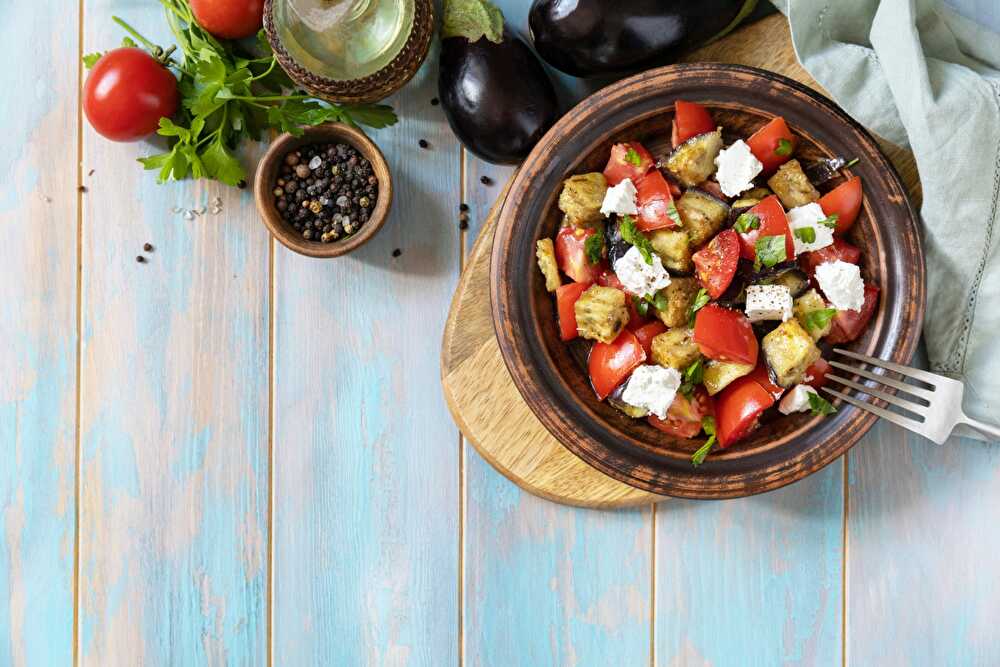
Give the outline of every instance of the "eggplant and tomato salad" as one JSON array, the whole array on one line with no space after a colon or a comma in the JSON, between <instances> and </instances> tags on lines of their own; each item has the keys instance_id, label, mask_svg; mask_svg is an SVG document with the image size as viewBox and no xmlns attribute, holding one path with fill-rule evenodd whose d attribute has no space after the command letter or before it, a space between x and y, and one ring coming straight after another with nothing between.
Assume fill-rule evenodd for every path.
<instances>
[{"instance_id":1,"label":"eggplant and tomato salad","mask_svg":"<svg viewBox=\"0 0 1000 667\"><path fill-rule=\"evenodd\" d=\"M586 345L586 365L596 397L672 436L691 439L703 432L709 437L691 459L698 466L711 449L730 447L776 413L831 414L835 408L817 393L828 370L820 345L848 343L862 334L876 310L879 288L861 278L861 251L844 238L858 217L862 202L862 180L842 173L843 159L801 164L796 157L797 138L778 116L750 136L728 142L706 108L694 102L677 101L672 129L672 150L658 160L637 140L613 145L605 171L569 176L557 200L564 220L556 236L537 241L537 257L547 290L555 295L560 339L578 348Z\"/></svg>"}]
</instances>

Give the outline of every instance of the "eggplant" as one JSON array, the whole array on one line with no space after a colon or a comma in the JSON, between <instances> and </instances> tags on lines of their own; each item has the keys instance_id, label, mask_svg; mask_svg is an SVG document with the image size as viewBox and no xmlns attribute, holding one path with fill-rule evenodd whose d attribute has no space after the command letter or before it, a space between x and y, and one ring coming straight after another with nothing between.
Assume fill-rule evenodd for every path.
<instances>
[{"instance_id":1,"label":"eggplant","mask_svg":"<svg viewBox=\"0 0 1000 667\"><path fill-rule=\"evenodd\" d=\"M439 98L451 128L465 147L483 160L493 163L515 164L523 160L538 141L559 117L559 106L553 85L541 64L525 42L502 25L502 13L486 0L447 0L444 10L439 76Z\"/></svg>"},{"instance_id":2,"label":"eggplant","mask_svg":"<svg viewBox=\"0 0 1000 667\"><path fill-rule=\"evenodd\" d=\"M757 0L590 0L534 0L529 15L530 34L536 51L550 65L571 75L583 77L622 73L672 61L680 54L731 30L756 7Z\"/></svg>"},{"instance_id":3,"label":"eggplant","mask_svg":"<svg viewBox=\"0 0 1000 667\"><path fill-rule=\"evenodd\" d=\"M620 230L621 222L617 215L605 224L604 237L608 260L612 267L625 255L632 246L624 240Z\"/></svg>"}]
</instances>

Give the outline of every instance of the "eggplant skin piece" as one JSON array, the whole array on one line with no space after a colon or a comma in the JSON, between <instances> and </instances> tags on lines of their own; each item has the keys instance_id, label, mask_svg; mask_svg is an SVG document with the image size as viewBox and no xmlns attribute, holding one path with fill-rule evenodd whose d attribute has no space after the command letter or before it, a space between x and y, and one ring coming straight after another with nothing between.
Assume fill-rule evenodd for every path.
<instances>
[{"instance_id":1,"label":"eggplant skin piece","mask_svg":"<svg viewBox=\"0 0 1000 667\"><path fill-rule=\"evenodd\" d=\"M532 40L538 54L552 66L568 74L582 77L621 73L671 61L684 51L700 45L726 28L752 0L534 0L529 15L529 26Z\"/></svg>"},{"instance_id":2,"label":"eggplant skin piece","mask_svg":"<svg viewBox=\"0 0 1000 667\"><path fill-rule=\"evenodd\" d=\"M442 41L439 77L439 97L452 130L468 150L490 163L515 164L523 160L535 145L560 116L558 102L553 85L541 64L524 41L504 27L502 42L495 43L484 37L472 42L463 37L450 37Z\"/></svg>"}]
</instances>

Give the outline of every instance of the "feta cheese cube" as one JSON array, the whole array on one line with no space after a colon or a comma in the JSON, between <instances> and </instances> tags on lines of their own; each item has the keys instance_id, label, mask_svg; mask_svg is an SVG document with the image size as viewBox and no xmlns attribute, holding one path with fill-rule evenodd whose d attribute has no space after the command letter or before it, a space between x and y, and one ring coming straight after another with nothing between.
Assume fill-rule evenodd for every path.
<instances>
[{"instance_id":1,"label":"feta cheese cube","mask_svg":"<svg viewBox=\"0 0 1000 667\"><path fill-rule=\"evenodd\" d=\"M634 295L643 296L653 296L660 290L670 285L671 280L669 274L663 266L661 258L656 253L652 253L652 264L647 263L638 249L633 246L620 258L614 264L615 273L626 290Z\"/></svg>"},{"instance_id":2,"label":"feta cheese cube","mask_svg":"<svg viewBox=\"0 0 1000 667\"><path fill-rule=\"evenodd\" d=\"M798 255L805 252L815 251L833 244L834 236L834 230L819 222L827 217L818 203L813 202L805 205L792 208L788 211L787 216L789 227L792 233L795 254ZM795 232L800 229L804 230L811 229L811 232ZM804 240L802 236L813 239L810 241Z\"/></svg>"},{"instance_id":3,"label":"feta cheese cube","mask_svg":"<svg viewBox=\"0 0 1000 667\"><path fill-rule=\"evenodd\" d=\"M626 178L616 185L607 189L600 211L604 216L610 216L611 214L624 215L636 215L638 212L636 201L637 191L634 185L630 179Z\"/></svg>"},{"instance_id":4,"label":"feta cheese cube","mask_svg":"<svg viewBox=\"0 0 1000 667\"><path fill-rule=\"evenodd\" d=\"M679 371L673 368L665 368L658 365L643 365L634 370L622 394L622 400L629 405L646 410L661 419L666 419L668 409L675 399L678 390L682 382L682 377Z\"/></svg>"},{"instance_id":5,"label":"feta cheese cube","mask_svg":"<svg viewBox=\"0 0 1000 667\"><path fill-rule=\"evenodd\" d=\"M810 409L809 400L809 394L818 394L811 386L803 384L798 384L783 397L779 404L779 410L782 414L787 415L795 413L808 411Z\"/></svg>"},{"instance_id":6,"label":"feta cheese cube","mask_svg":"<svg viewBox=\"0 0 1000 667\"><path fill-rule=\"evenodd\" d=\"M830 303L838 310L849 310L860 311L864 303L864 283L858 266L841 260L821 264L816 268L815 276L820 288Z\"/></svg>"},{"instance_id":7,"label":"feta cheese cube","mask_svg":"<svg viewBox=\"0 0 1000 667\"><path fill-rule=\"evenodd\" d=\"M748 318L751 322L755 322L767 320L777 320L786 321L792 317L793 309L793 300L789 288L783 285L752 285L747 287L745 311Z\"/></svg>"},{"instance_id":8,"label":"feta cheese cube","mask_svg":"<svg viewBox=\"0 0 1000 667\"><path fill-rule=\"evenodd\" d=\"M742 140L738 140L718 154L715 159L717 169L716 178L724 194L729 197L734 197L753 187L752 181L763 169L762 163L755 157L747 144Z\"/></svg>"}]
</instances>

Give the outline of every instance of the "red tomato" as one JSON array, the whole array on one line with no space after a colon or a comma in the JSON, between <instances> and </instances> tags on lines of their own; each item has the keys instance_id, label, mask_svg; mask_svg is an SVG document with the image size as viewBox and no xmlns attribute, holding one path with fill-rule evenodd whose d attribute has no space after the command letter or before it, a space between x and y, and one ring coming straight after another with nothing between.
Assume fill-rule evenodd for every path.
<instances>
[{"instance_id":1,"label":"red tomato","mask_svg":"<svg viewBox=\"0 0 1000 667\"><path fill-rule=\"evenodd\" d=\"M591 283L571 283L557 288L556 293L557 309L561 340L565 341L574 340L578 336L574 305L584 291L590 287Z\"/></svg>"},{"instance_id":2,"label":"red tomato","mask_svg":"<svg viewBox=\"0 0 1000 667\"><path fill-rule=\"evenodd\" d=\"M133 141L146 137L157 130L160 118L173 116L178 107L177 80L171 72L145 51L137 48L117 48L103 55L90 71L84 86L84 110L91 125L101 135L114 141Z\"/></svg>"},{"instance_id":3,"label":"red tomato","mask_svg":"<svg viewBox=\"0 0 1000 667\"><path fill-rule=\"evenodd\" d=\"M719 443L724 449L748 434L756 424L761 414L775 403L775 397L749 376L744 376L734 381L719 393L715 400L716 432Z\"/></svg>"},{"instance_id":4,"label":"red tomato","mask_svg":"<svg viewBox=\"0 0 1000 667\"><path fill-rule=\"evenodd\" d=\"M770 195L748 211L759 218L759 227L744 233L740 233L740 253L743 258L750 260L756 259L756 241L761 237L785 235L786 245L786 260L794 259L794 244L785 213L780 201L776 195Z\"/></svg>"},{"instance_id":5,"label":"red tomato","mask_svg":"<svg viewBox=\"0 0 1000 667\"><path fill-rule=\"evenodd\" d=\"M650 231L658 229L677 227L681 222L667 182L659 170L654 169L643 177L639 182L637 188L637 207L639 212L635 227L640 231Z\"/></svg>"},{"instance_id":6,"label":"red tomato","mask_svg":"<svg viewBox=\"0 0 1000 667\"><path fill-rule=\"evenodd\" d=\"M776 400L780 399L785 390L783 388L772 381L770 375L767 364L762 358L752 372L747 376L755 381Z\"/></svg>"},{"instance_id":7,"label":"red tomato","mask_svg":"<svg viewBox=\"0 0 1000 667\"><path fill-rule=\"evenodd\" d=\"M879 294L879 287L867 283L864 288L864 302L860 311L847 310L839 311L833 318L831 331L825 338L831 344L843 344L857 339L865 329L876 310Z\"/></svg>"},{"instance_id":8,"label":"red tomato","mask_svg":"<svg viewBox=\"0 0 1000 667\"><path fill-rule=\"evenodd\" d=\"M717 299L724 294L731 283L736 271L740 255L740 240L736 232L730 229L722 231L708 244L692 256L700 282L712 299Z\"/></svg>"},{"instance_id":9,"label":"red tomato","mask_svg":"<svg viewBox=\"0 0 1000 667\"><path fill-rule=\"evenodd\" d=\"M858 248L839 238L835 238L833 244L818 250L805 253L800 257L800 262L804 270L810 277L814 275L816 267L824 263L840 260L855 264L859 262L861 253Z\"/></svg>"},{"instance_id":10,"label":"red tomato","mask_svg":"<svg viewBox=\"0 0 1000 667\"><path fill-rule=\"evenodd\" d=\"M609 161L603 173L610 186L616 185L628 177L637 186L642 177L653 167L654 160L651 154L639 142L629 142L612 145Z\"/></svg>"},{"instance_id":11,"label":"red tomato","mask_svg":"<svg viewBox=\"0 0 1000 667\"><path fill-rule=\"evenodd\" d=\"M557 234L554 245L556 258L560 270L576 282L594 283L604 267L600 264L594 265L590 263L585 250L585 244L588 237L594 235L596 231L588 228L564 227Z\"/></svg>"},{"instance_id":12,"label":"red tomato","mask_svg":"<svg viewBox=\"0 0 1000 667\"><path fill-rule=\"evenodd\" d=\"M709 303L697 312L693 337L702 354L712 359L750 365L757 364L759 347L751 324L743 313Z\"/></svg>"},{"instance_id":13,"label":"red tomato","mask_svg":"<svg viewBox=\"0 0 1000 667\"><path fill-rule=\"evenodd\" d=\"M816 389L818 389L826 384L826 375L831 371L831 365L825 360L820 358L808 368L805 375L808 379L805 383Z\"/></svg>"},{"instance_id":14,"label":"red tomato","mask_svg":"<svg viewBox=\"0 0 1000 667\"><path fill-rule=\"evenodd\" d=\"M694 438L701 432L703 417L715 414L712 399L702 387L697 387L690 400L679 392L668 410L666 420L661 420L653 414L646 418L649 424L661 431L678 438Z\"/></svg>"},{"instance_id":15,"label":"red tomato","mask_svg":"<svg viewBox=\"0 0 1000 667\"><path fill-rule=\"evenodd\" d=\"M634 296L626 290L613 271L605 269L597 276L596 281L600 286L611 287L621 290L626 293L626 303L630 316L627 328L633 331L647 323L650 322L650 318L640 315L636 306Z\"/></svg>"},{"instance_id":16,"label":"red tomato","mask_svg":"<svg viewBox=\"0 0 1000 667\"><path fill-rule=\"evenodd\" d=\"M630 375L632 371L646 360L646 354L634 333L626 329L611 343L596 342L591 349L588 364L591 383L599 399L603 400Z\"/></svg>"},{"instance_id":17,"label":"red tomato","mask_svg":"<svg viewBox=\"0 0 1000 667\"><path fill-rule=\"evenodd\" d=\"M674 147L696 136L709 132L715 131L716 126L708 110L700 104L677 99L675 106L675 116L672 127L672 139Z\"/></svg>"},{"instance_id":18,"label":"red tomato","mask_svg":"<svg viewBox=\"0 0 1000 667\"><path fill-rule=\"evenodd\" d=\"M863 195L861 179L857 177L851 177L845 182L835 188L820 198L819 203L825 215L829 216L834 214L838 216L835 233L840 234L846 233L853 225L861 208Z\"/></svg>"},{"instance_id":19,"label":"red tomato","mask_svg":"<svg viewBox=\"0 0 1000 667\"><path fill-rule=\"evenodd\" d=\"M654 320L636 328L633 331L648 358L652 356L651 345L652 339L658 335L665 332L667 328L660 320Z\"/></svg>"},{"instance_id":20,"label":"red tomato","mask_svg":"<svg viewBox=\"0 0 1000 667\"><path fill-rule=\"evenodd\" d=\"M751 151L763 165L765 174L774 171L782 164L790 159L797 143L797 138L792 134L783 118L779 116L773 119L750 137L747 142ZM783 139L791 143L787 153L779 148Z\"/></svg>"},{"instance_id":21,"label":"red tomato","mask_svg":"<svg viewBox=\"0 0 1000 667\"><path fill-rule=\"evenodd\" d=\"M262 28L264 0L190 0L190 5L198 24L214 36L223 39L240 39L254 35Z\"/></svg>"}]
</instances>

